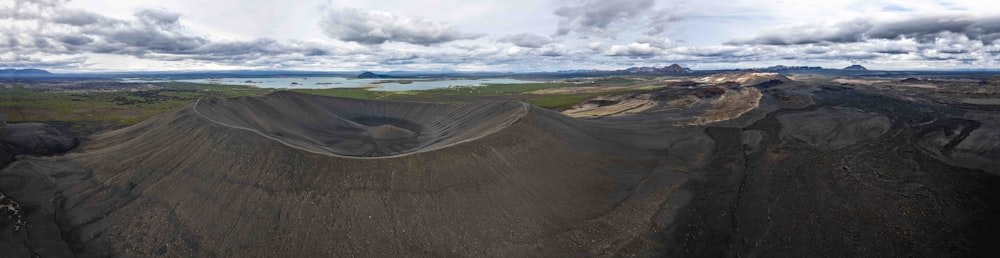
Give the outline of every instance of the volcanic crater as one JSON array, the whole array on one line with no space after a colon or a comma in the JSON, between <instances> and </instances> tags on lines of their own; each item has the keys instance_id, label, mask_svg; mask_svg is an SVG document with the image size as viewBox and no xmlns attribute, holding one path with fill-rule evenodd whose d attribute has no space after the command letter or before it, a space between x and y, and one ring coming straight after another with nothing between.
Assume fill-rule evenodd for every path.
<instances>
[{"instance_id":1,"label":"volcanic crater","mask_svg":"<svg viewBox=\"0 0 1000 258\"><path fill-rule=\"evenodd\" d=\"M277 93L261 98L212 99L197 102L194 109L197 113L214 122L230 127L252 131L283 144L315 153L345 157L391 157L438 149L479 138L505 128L525 115L528 106L523 103L508 101L477 103L438 104L407 102L380 102L351 99L338 99L334 101L320 97L289 93Z\"/></svg>"}]
</instances>

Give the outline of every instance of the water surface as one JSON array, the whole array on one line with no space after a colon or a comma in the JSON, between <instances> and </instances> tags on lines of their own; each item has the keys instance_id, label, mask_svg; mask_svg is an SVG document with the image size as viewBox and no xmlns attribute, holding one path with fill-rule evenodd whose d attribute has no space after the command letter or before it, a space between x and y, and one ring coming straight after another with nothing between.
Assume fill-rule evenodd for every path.
<instances>
[{"instance_id":1,"label":"water surface","mask_svg":"<svg viewBox=\"0 0 1000 258\"><path fill-rule=\"evenodd\" d=\"M216 78L194 79L174 80L181 82L234 85L245 85L263 88L315 89L332 88L345 88L372 87L371 90L394 91L423 90L456 86L482 86L486 84L506 84L529 83L533 81L503 78L461 79L396 78L388 79L360 79L340 77L265 77L263 78ZM172 80L140 79L123 79L123 82L163 82Z\"/></svg>"}]
</instances>

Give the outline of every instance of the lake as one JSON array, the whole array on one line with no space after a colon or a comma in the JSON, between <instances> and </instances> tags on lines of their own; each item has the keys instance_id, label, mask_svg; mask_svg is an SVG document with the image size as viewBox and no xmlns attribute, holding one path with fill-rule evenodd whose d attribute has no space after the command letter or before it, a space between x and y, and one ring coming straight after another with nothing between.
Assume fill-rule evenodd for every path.
<instances>
[{"instance_id":1,"label":"lake","mask_svg":"<svg viewBox=\"0 0 1000 258\"><path fill-rule=\"evenodd\" d=\"M244 85L266 88L311 89L372 87L371 90L390 91L424 90L454 86L482 86L486 84L506 84L533 83L531 81L503 78L468 79L414 78L368 79L360 79L340 77L266 77L264 78L216 78L175 80L172 81L211 84ZM134 83L151 82L163 82L172 80L140 79L125 79L121 81Z\"/></svg>"}]
</instances>

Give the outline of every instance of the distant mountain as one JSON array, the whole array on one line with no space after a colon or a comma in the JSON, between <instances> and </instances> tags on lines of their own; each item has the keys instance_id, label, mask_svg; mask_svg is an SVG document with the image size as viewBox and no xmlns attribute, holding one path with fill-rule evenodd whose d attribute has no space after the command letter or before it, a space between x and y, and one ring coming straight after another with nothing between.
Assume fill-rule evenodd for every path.
<instances>
[{"instance_id":1,"label":"distant mountain","mask_svg":"<svg viewBox=\"0 0 1000 258\"><path fill-rule=\"evenodd\" d=\"M684 68L677 64L673 64L669 66L659 67L631 67L622 71L632 73L642 73L665 74L682 74L691 73L691 70L687 68Z\"/></svg>"},{"instance_id":2,"label":"distant mountain","mask_svg":"<svg viewBox=\"0 0 1000 258\"><path fill-rule=\"evenodd\" d=\"M860 65L853 65L843 68L843 70L848 71L868 71L868 69Z\"/></svg>"},{"instance_id":3,"label":"distant mountain","mask_svg":"<svg viewBox=\"0 0 1000 258\"><path fill-rule=\"evenodd\" d=\"M47 71L38 69L4 69L0 71L0 76L5 77L45 77L53 75L53 74Z\"/></svg>"},{"instance_id":4,"label":"distant mountain","mask_svg":"<svg viewBox=\"0 0 1000 258\"><path fill-rule=\"evenodd\" d=\"M766 72L774 72L797 71L821 70L824 68L817 66L792 66L776 65L778 66L773 66L765 68L761 68L753 69L751 70Z\"/></svg>"},{"instance_id":5,"label":"distant mountain","mask_svg":"<svg viewBox=\"0 0 1000 258\"><path fill-rule=\"evenodd\" d=\"M386 78L390 78L391 76L376 74L371 72L367 72L367 71L357 75L357 78L362 79L369 79Z\"/></svg>"},{"instance_id":6,"label":"distant mountain","mask_svg":"<svg viewBox=\"0 0 1000 258\"><path fill-rule=\"evenodd\" d=\"M688 69L684 68L677 64L673 64L669 66L662 68L659 70L660 72L677 73L687 73L692 72Z\"/></svg>"},{"instance_id":7,"label":"distant mountain","mask_svg":"<svg viewBox=\"0 0 1000 258\"><path fill-rule=\"evenodd\" d=\"M592 69L579 69L575 70L564 70L556 71L556 73L584 73L599 72L602 70Z\"/></svg>"}]
</instances>

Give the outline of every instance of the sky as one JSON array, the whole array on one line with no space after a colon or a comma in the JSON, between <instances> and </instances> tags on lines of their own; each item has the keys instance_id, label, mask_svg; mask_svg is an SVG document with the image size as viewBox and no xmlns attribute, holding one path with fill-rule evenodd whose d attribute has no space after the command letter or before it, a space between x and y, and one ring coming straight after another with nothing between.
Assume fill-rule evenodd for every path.
<instances>
[{"instance_id":1,"label":"sky","mask_svg":"<svg viewBox=\"0 0 1000 258\"><path fill-rule=\"evenodd\" d=\"M1000 1L894 0L883 1L703 0L434 0L411 1L391 0L212 0L0 0L0 68L38 68L61 72L239 70L380 71L509 71L520 72L589 69L621 69L633 66L663 66L675 63L694 69L754 68L778 65L838 68L860 63L870 69L901 70L1000 69Z\"/></svg>"}]
</instances>

